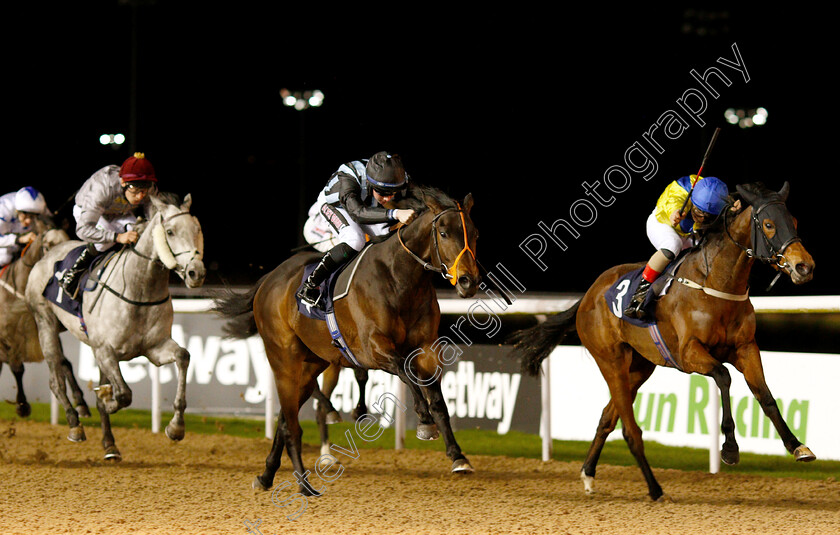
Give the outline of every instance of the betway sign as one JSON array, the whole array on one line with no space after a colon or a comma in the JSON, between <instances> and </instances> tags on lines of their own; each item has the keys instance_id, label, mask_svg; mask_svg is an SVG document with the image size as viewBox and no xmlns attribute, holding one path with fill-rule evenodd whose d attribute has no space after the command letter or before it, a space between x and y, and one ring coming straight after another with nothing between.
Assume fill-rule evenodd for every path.
<instances>
[{"instance_id":1,"label":"betway sign","mask_svg":"<svg viewBox=\"0 0 840 535\"><path fill-rule=\"evenodd\" d=\"M191 356L187 376L187 402L189 411L215 412L262 413L267 392L274 387L273 376L267 361L261 339L257 336L244 340L225 339L219 335L223 321L209 314L176 314L172 332L173 339L188 350ZM466 348L459 361L443 369L442 389L455 429L482 428L504 433L513 428L524 432L537 433L539 425L539 389L520 390L522 379L516 363L506 358L507 348L474 345ZM121 363L122 374L133 391L132 408L149 408L151 404L149 375L152 366L144 357ZM98 383L99 371L90 348L67 336L63 341L68 357L74 364L80 383ZM347 421L359 398L359 389L351 369L344 369L330 400ZM396 393L399 379L383 371L371 371L366 388L366 401L376 400L385 392ZM168 410L176 389L176 371L173 364L160 368L160 379L164 410ZM301 410L301 419L314 419L313 403L308 403ZM416 416L408 410L408 427L416 425ZM405 405L414 406L410 398Z\"/></svg>"}]
</instances>

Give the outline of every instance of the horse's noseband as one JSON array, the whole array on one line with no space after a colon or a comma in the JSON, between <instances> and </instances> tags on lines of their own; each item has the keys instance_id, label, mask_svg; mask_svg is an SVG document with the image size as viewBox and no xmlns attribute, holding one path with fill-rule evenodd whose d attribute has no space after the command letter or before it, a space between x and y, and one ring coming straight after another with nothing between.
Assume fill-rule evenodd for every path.
<instances>
[{"instance_id":1,"label":"horse's noseband","mask_svg":"<svg viewBox=\"0 0 840 535\"><path fill-rule=\"evenodd\" d=\"M402 239L402 233L403 225L398 231L398 237L401 245L411 256L427 270L434 271L440 274L454 286L458 284L456 276L457 267L464 253L468 251L475 261L475 254L469 247L464 213L459 204L456 203L457 208L450 208L442 211L433 218L431 231L435 257L439 267L437 267L422 259L409 249L404 243ZM450 268L442 261L438 239L437 222L443 215L450 212L456 212L460 214L464 235L465 245L456 258L452 266Z\"/></svg>"}]
</instances>

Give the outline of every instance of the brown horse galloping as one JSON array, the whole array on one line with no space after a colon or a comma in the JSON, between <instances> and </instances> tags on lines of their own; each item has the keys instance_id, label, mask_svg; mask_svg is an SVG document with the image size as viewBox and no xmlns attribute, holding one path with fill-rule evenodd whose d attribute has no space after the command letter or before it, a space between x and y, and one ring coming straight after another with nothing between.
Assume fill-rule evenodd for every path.
<instances>
[{"instance_id":1,"label":"brown horse galloping","mask_svg":"<svg viewBox=\"0 0 840 535\"><path fill-rule=\"evenodd\" d=\"M396 375L410 387L421 426L438 428L443 435L453 472L472 472L472 468L455 440L440 383L441 360L435 350L440 318L440 312L433 283L433 272L441 273L454 284L459 296L466 298L474 295L480 278L474 252L478 233L469 216L474 201L469 194L460 205L439 191L429 187L413 186L398 207L416 209L419 215L415 220L381 243L373 245L359 261L349 295L335 303L336 318L348 345L364 368L381 369ZM299 313L295 297L305 265L318 259L314 253L301 253L287 260L259 281L251 291L243 295L232 294L215 299L215 311L231 319L227 331L232 336L246 337L259 332L275 379L281 410L274 442L267 459L265 472L256 478L252 486L263 491L271 488L285 446L299 479L303 495L317 494L303 476L307 473L301 459L301 429L298 418L299 409L315 390L317 377L332 363L348 367L348 362L333 344L326 322L307 318Z\"/></svg>"},{"instance_id":2,"label":"brown horse galloping","mask_svg":"<svg viewBox=\"0 0 840 535\"><path fill-rule=\"evenodd\" d=\"M723 363L729 363L742 373L751 391L778 432L786 448L799 461L810 461L816 458L789 430L765 381L759 349L755 341L756 323L754 309L747 297L749 273L756 258L788 274L795 285L807 282L813 277L814 261L797 237L795 223L784 203L790 189L786 182L778 193L766 189L760 184L737 185L737 191L747 206L736 215L727 207L716 228L708 230L703 246L690 254L679 268L674 286L657 304L655 316L663 338L683 371L712 377L721 391L723 414L721 429L726 437L721 451L724 462L735 465L739 458L729 397L730 375ZM542 362L565 335L576 330L582 343L593 356L609 387L611 399L604 409L581 473L586 492L592 492L597 462L606 439L621 417L623 435L645 478L652 500L667 499L655 478L645 456L641 430L634 417L633 404L637 391L658 365L667 364L646 330L619 319L611 310L603 295L621 276L644 264L626 264L611 268L600 276L576 305L537 326L514 334L510 339L516 346L512 353L520 357L524 370L536 375Z\"/></svg>"}]
</instances>

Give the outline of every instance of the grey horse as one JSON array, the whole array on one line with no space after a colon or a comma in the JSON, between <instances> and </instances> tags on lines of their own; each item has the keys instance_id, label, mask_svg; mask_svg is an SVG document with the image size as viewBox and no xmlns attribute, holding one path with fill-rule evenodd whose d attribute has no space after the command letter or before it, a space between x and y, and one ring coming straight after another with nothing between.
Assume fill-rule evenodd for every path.
<instances>
[{"instance_id":1,"label":"grey horse","mask_svg":"<svg viewBox=\"0 0 840 535\"><path fill-rule=\"evenodd\" d=\"M63 405L70 430L68 438L76 443L85 440L85 433L63 387L60 364L63 358L58 334L65 329L91 348L100 371L100 385L97 389L97 402L103 433L102 443L106 459L119 461L121 457L111 432L109 415L131 404L132 393L121 374L119 363L144 355L157 367L174 361L179 371L173 418L164 431L171 440L182 440L185 432L183 415L186 407L186 374L189 363L189 352L172 340L173 308L169 292L169 271L175 271L190 289L203 285L205 274L203 259L203 235L197 218L189 213L192 198L188 193L182 204L166 202L163 196L153 196L144 221L138 223L139 239L133 247L125 246L108 262L95 289L85 293L82 307L83 325L79 318L48 301L42 294L50 278L54 276L54 264L83 242L71 241L52 249L33 268L25 293L27 302L34 316L42 349L50 369L50 388Z\"/></svg>"},{"instance_id":2,"label":"grey horse","mask_svg":"<svg viewBox=\"0 0 840 535\"><path fill-rule=\"evenodd\" d=\"M69 237L64 230L52 228L52 223L36 218L33 229L37 236L21 251L21 256L0 271L0 368L4 362L10 367L17 383L16 412L20 417L27 417L31 412L31 408L26 398L22 382L24 370L24 363L35 363L45 360L38 339L35 321L28 309L23 295L29 275L33 267L46 251L60 243L68 241ZM65 378L72 391L78 412L84 417L90 415L81 390L76 381L69 361L64 360L62 364L66 371Z\"/></svg>"}]
</instances>

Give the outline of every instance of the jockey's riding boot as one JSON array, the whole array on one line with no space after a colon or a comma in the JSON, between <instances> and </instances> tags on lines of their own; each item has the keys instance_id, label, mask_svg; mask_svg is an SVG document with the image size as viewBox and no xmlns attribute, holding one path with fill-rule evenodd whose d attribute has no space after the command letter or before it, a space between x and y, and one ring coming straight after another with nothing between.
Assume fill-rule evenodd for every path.
<instances>
[{"instance_id":1,"label":"jockey's riding boot","mask_svg":"<svg viewBox=\"0 0 840 535\"><path fill-rule=\"evenodd\" d=\"M329 251L321 259L318 264L308 277L296 295L305 304L311 307L317 307L321 299L320 285L324 282L338 265L333 259Z\"/></svg>"},{"instance_id":2,"label":"jockey's riding boot","mask_svg":"<svg viewBox=\"0 0 840 535\"><path fill-rule=\"evenodd\" d=\"M652 283L647 280L642 278L636 291L633 296L629 305L623 312L624 315L630 318L637 319L646 319L646 313L642 308Z\"/></svg>"},{"instance_id":3,"label":"jockey's riding boot","mask_svg":"<svg viewBox=\"0 0 840 535\"><path fill-rule=\"evenodd\" d=\"M82 251L78 258L75 261L72 267L66 270L59 282L59 286L63 289L65 293L74 298L76 297L78 280L81 275L89 266L97 253L94 244L88 244Z\"/></svg>"}]
</instances>

